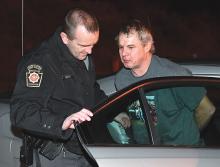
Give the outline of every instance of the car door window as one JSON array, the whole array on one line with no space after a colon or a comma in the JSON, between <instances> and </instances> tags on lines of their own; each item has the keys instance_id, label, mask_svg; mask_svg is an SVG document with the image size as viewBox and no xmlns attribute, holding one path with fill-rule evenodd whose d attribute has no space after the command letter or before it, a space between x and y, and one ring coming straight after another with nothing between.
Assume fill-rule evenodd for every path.
<instances>
[{"instance_id":1,"label":"car door window","mask_svg":"<svg viewBox=\"0 0 220 167\"><path fill-rule=\"evenodd\" d=\"M151 144L151 138L148 131L148 123L146 120L144 111L143 106L141 103L140 96L138 92L134 92L128 95L130 96L125 96L114 103L97 114L87 126L87 135L90 130L90 136L86 135L87 142L92 144L96 143L123 144ZM117 119L118 116L121 119ZM128 125L125 125L126 121ZM92 140L88 140L89 137ZM85 126L84 129L85 132Z\"/></svg>"},{"instance_id":2,"label":"car door window","mask_svg":"<svg viewBox=\"0 0 220 167\"><path fill-rule=\"evenodd\" d=\"M115 142L121 144L149 144L152 142L151 141L148 129L148 124L144 116L145 116L144 111L141 105L140 99L135 99L128 103L124 109L124 112L119 113L114 119L113 121L107 124L108 129ZM121 121L117 121L117 117L120 117Z\"/></svg>"},{"instance_id":3,"label":"car door window","mask_svg":"<svg viewBox=\"0 0 220 167\"><path fill-rule=\"evenodd\" d=\"M219 112L220 97L215 95L220 92L219 88L207 87L192 87L189 86L185 87L177 87L163 88L152 91L145 90L145 94L147 103L154 108L151 113L151 115L154 125L156 128L158 137L160 140L160 146L164 145L177 146L197 146L197 147L210 145L211 135L215 135L215 138L219 140L219 135L220 133L219 128L219 123L217 126L216 122L219 122ZM206 95L214 105L216 109L216 111L213 117L208 124L213 126L207 126L204 131L204 129L200 130L196 122L195 114L196 108L200 105L201 101ZM220 144L220 142L216 143L215 141L216 146ZM215 122L214 125L213 125L213 121ZM209 133L209 137L207 136Z\"/></svg>"},{"instance_id":4,"label":"car door window","mask_svg":"<svg viewBox=\"0 0 220 167\"><path fill-rule=\"evenodd\" d=\"M103 108L97 113L96 113L91 122L84 123L82 133L85 141L89 144L100 144L109 145L113 144L120 145L142 145L175 146L191 146L195 147L220 146L220 101L220 89L216 87L206 87L186 86L182 87L178 86L179 87L170 87L150 89L147 87L143 88L142 95L140 89L129 93L118 98ZM216 111L206 128L200 131L195 121L195 110L204 96L207 96L216 108ZM130 120L129 126L125 127L124 123L115 118L120 115L121 115ZM157 130L152 136L151 125ZM159 139L160 142L154 143L155 137Z\"/></svg>"}]
</instances>

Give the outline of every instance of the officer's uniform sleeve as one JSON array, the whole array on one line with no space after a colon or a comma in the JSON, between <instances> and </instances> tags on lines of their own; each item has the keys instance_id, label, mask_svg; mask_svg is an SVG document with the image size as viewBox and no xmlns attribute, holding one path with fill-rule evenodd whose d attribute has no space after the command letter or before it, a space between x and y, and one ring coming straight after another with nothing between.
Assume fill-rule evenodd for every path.
<instances>
[{"instance_id":1,"label":"officer's uniform sleeve","mask_svg":"<svg viewBox=\"0 0 220 167\"><path fill-rule=\"evenodd\" d=\"M74 131L70 129L62 131L62 125L64 120L72 111L74 107L71 105L65 105L64 111L55 111L53 107L55 105L59 105L59 101L51 101L51 95L55 87L56 82L54 74L48 65L46 61L34 56L34 58L22 63L18 72L17 76L17 80L13 94L11 100L11 119L12 125L26 130L36 135L52 139L58 139L65 140L69 138Z\"/></svg>"}]
</instances>

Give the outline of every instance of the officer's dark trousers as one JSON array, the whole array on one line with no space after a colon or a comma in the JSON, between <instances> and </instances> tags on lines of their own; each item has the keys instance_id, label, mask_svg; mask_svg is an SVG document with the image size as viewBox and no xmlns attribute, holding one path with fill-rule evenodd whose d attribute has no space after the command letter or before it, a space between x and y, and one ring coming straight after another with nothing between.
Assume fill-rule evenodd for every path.
<instances>
[{"instance_id":1,"label":"officer's dark trousers","mask_svg":"<svg viewBox=\"0 0 220 167\"><path fill-rule=\"evenodd\" d=\"M41 167L91 167L91 166L84 157L85 156L79 156L81 155L74 154L68 151L64 148L63 148L60 154L55 159L51 161L46 158L43 156L39 154L39 156ZM36 164L36 156L34 155L34 162L32 166L33 167L39 167ZM37 153L33 153L35 154Z\"/></svg>"}]
</instances>

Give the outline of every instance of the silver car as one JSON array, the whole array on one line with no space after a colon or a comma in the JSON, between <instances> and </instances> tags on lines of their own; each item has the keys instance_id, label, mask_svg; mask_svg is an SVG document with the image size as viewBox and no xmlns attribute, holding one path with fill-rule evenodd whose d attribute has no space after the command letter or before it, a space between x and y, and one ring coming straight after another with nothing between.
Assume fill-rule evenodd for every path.
<instances>
[{"instance_id":1,"label":"silver car","mask_svg":"<svg viewBox=\"0 0 220 167\"><path fill-rule=\"evenodd\" d=\"M137 167L144 167L148 166L161 167L206 167L210 166L215 167L219 166L220 162L220 89L220 66L204 66L192 65L188 66L195 76L207 76L205 77L172 77L158 78L142 81L127 88L119 92L115 92L113 84L114 76L109 77L99 80L101 86L110 97L102 103L93 108L94 116L91 122L86 122L77 126L77 134L86 155L93 166L108 167L116 166ZM147 118L151 117L149 107L145 97L147 93L173 88L181 88L186 89L190 87L199 88L203 88L207 91L207 95L216 107L216 111L206 128L201 131L201 135L204 143L200 145L170 144L164 144L159 141L159 135L155 130L152 120ZM9 104L7 100L0 103L0 126L1 124L0 139L1 150L0 157L0 167L20 167L19 161L21 141L20 131L11 127L9 116ZM127 131L119 122L114 121L115 116L123 112L129 113L138 110L139 115L144 119L141 130L147 131L146 135L135 137L134 133L138 133L140 129Z\"/></svg>"}]
</instances>

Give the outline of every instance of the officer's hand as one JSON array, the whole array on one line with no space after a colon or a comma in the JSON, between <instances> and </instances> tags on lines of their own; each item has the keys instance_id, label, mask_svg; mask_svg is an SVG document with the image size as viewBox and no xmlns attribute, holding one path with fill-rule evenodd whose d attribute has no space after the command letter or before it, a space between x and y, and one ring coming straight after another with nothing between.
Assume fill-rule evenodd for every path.
<instances>
[{"instance_id":1,"label":"officer's hand","mask_svg":"<svg viewBox=\"0 0 220 167\"><path fill-rule=\"evenodd\" d=\"M93 113L90 111L84 108L83 109L76 113L74 113L66 118L63 123L62 128L62 130L65 130L71 128L69 129L73 129L75 128L74 123L81 123L85 121L90 121L92 116L93 116Z\"/></svg>"}]
</instances>

